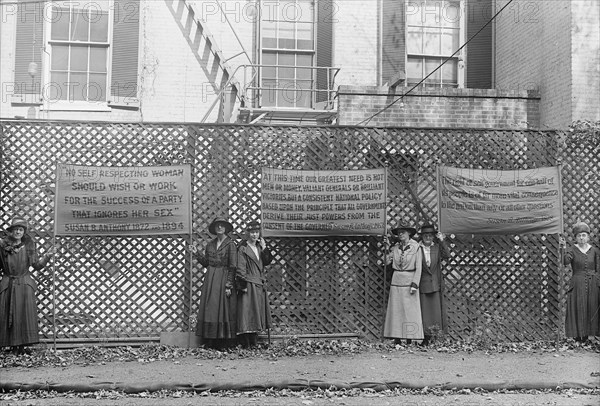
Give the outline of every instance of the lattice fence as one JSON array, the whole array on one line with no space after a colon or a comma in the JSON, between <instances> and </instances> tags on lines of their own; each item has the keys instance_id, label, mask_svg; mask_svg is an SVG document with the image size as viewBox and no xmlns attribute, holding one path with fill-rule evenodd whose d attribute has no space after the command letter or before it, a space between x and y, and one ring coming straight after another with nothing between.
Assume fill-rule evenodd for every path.
<instances>
[{"instance_id":1,"label":"lattice fence","mask_svg":"<svg viewBox=\"0 0 600 406\"><path fill-rule=\"evenodd\" d=\"M193 190L193 239L206 243L211 237L206 228L216 215L226 215L239 232L248 219L260 216L260 172L262 166L292 169L335 170L389 167L388 216L391 225L401 221L419 226L426 221L437 221L437 199L435 187L435 166L439 163L455 166L511 169L555 165L560 158L581 170L564 171L565 223L570 224L583 215L598 230L598 179L583 174L598 173L598 154L572 149L555 132L337 127L317 127L5 121L1 122L1 177L2 224L6 224L15 213L28 216L42 251L53 243L54 174L56 162L90 165L134 166L192 163ZM189 331L193 328L204 270L187 254L188 235L138 238L71 237L57 239L62 248L56 258L54 278L51 268L37 273L41 330L44 338L96 340L157 337L161 331ZM446 298L450 335L460 340L484 336L496 340L552 338L563 333L565 272L559 264L556 235L491 236L451 235L452 256L446 265ZM333 238L275 238L276 262L268 268L274 333L357 333L369 337L380 337L389 286L382 268L382 238ZM578 208L595 192L595 209Z\"/></svg>"}]
</instances>

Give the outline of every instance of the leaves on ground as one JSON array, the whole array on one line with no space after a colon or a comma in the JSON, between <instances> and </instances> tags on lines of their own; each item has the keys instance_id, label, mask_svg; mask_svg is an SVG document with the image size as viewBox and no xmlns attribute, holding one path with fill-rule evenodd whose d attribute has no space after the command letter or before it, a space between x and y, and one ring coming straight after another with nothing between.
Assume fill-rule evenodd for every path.
<instances>
[{"instance_id":1,"label":"leaves on ground","mask_svg":"<svg viewBox=\"0 0 600 406\"><path fill-rule=\"evenodd\" d=\"M415 344L408 345L394 344L390 339L384 342L353 339L343 340L331 340L301 339L293 337L270 345L260 344L252 349L236 347L221 351L204 348L185 348L156 344L149 344L138 347L126 346L91 346L68 349L60 349L55 352L51 349L36 348L29 354L16 355L8 351L0 351L0 368L17 367L35 368L44 367L67 367L71 365L79 365L83 366L113 362L128 362L149 363L162 360L170 360L177 363L179 359L191 356L197 359L233 359L262 358L275 361L283 357L292 357L314 355L348 355L372 352L386 353L401 351L412 352L419 351L447 353L470 353L477 351L492 353L550 352L558 354L570 351L591 351L600 353L600 339L594 338L583 344L571 339L556 341L539 341L512 343L499 343L483 346L473 342L444 340L433 343L426 347L421 347Z\"/></svg>"},{"instance_id":2,"label":"leaves on ground","mask_svg":"<svg viewBox=\"0 0 600 406\"><path fill-rule=\"evenodd\" d=\"M559 354L567 352L588 351L600 353L600 340L593 338L584 344L570 339L549 342L539 341L512 343L481 344L477 342L440 340L424 348L415 344L409 345L394 344L391 340L380 342L353 339L343 340L310 340L293 337L267 346L262 344L252 349L237 347L221 351L203 348L184 348L155 344L143 345L139 347L125 346L91 346L57 350L37 348L30 354L17 355L7 351L0 352L0 368L22 367L31 368L49 367L62 368L72 365L105 365L112 362L126 362L149 363L161 360L168 360L178 364L178 359L192 356L199 360L206 359L244 359L261 358L273 361L286 357L299 357L313 355L337 355L341 356L365 353L379 353L383 359L391 352L410 352L423 351L433 355L437 352L444 353L461 353L468 354L476 351L486 353L550 353ZM86 393L59 393L52 391L12 391L8 393L0 393L0 401L9 401L61 397L104 399L118 399L130 397L147 397L151 398L213 396L255 398L268 397L293 397L306 399L351 397L352 396L398 396L404 394L426 394L435 396L482 394L487 392L478 389L470 390L444 390L433 387L418 389L399 388L376 392L371 389L340 389L334 387L327 389L310 389L295 391L287 389L243 392L231 391L214 392L161 391L132 394L103 390ZM563 390L557 387L553 392L600 395L600 389ZM545 391L527 390L508 391L503 390L496 393L542 393ZM595 377L598 372L592 372Z\"/></svg>"}]
</instances>

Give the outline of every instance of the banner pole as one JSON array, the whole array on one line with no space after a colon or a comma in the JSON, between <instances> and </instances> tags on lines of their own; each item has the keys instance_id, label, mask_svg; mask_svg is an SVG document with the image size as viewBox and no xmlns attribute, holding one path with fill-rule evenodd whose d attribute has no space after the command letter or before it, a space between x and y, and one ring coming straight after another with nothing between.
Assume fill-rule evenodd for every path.
<instances>
[{"instance_id":1,"label":"banner pole","mask_svg":"<svg viewBox=\"0 0 600 406\"><path fill-rule=\"evenodd\" d=\"M188 269L189 277L189 304L188 327L189 332L188 337L188 348L190 347L191 333L191 325L190 321L192 316L193 296L193 253L191 247L193 244L193 228L192 203L191 199L192 193L192 185L190 181L190 188L188 198L188 208L189 230L189 242L190 246L188 250L189 254L189 271ZM190 172L190 179L191 181L192 175L192 165L188 163Z\"/></svg>"},{"instance_id":2,"label":"banner pole","mask_svg":"<svg viewBox=\"0 0 600 406\"><path fill-rule=\"evenodd\" d=\"M439 231L441 232L445 232L442 228L442 223L443 225L441 214L442 213L441 208L441 197L440 176L440 165L436 163L436 181L437 203L437 214L439 226Z\"/></svg>"},{"instance_id":3,"label":"banner pole","mask_svg":"<svg viewBox=\"0 0 600 406\"><path fill-rule=\"evenodd\" d=\"M388 235L388 223L387 219L388 205L388 163L386 162L384 169L384 174L385 178L384 185L384 197L385 201L384 218L384 223L383 246L384 250L383 273L384 277L383 281L382 298L382 320L383 320L381 332L381 339L383 340L383 336L385 321L386 310L385 305L385 298L387 275L388 248L388 243L386 239Z\"/></svg>"},{"instance_id":4,"label":"banner pole","mask_svg":"<svg viewBox=\"0 0 600 406\"><path fill-rule=\"evenodd\" d=\"M52 275L52 308L53 316L52 314L53 334L53 350L56 354L57 335L56 320L56 261L53 256ZM58 186L61 173L61 163L56 162L55 182L54 205L54 215L53 238L53 248L55 251L56 256L56 242L58 214Z\"/></svg>"}]
</instances>

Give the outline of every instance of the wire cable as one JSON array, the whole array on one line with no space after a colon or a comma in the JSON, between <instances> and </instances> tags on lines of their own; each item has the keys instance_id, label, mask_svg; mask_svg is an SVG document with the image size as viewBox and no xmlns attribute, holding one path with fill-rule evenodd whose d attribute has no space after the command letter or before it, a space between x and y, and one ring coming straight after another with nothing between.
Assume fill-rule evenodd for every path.
<instances>
[{"instance_id":1,"label":"wire cable","mask_svg":"<svg viewBox=\"0 0 600 406\"><path fill-rule=\"evenodd\" d=\"M439 66L427 75L420 81L406 92L396 99L377 112L373 114L369 117L363 120L355 125L367 124L375 117L385 111L396 103L401 100L424 82L428 78L456 55L460 51L472 40L486 28L491 22L495 20L498 15L515 0L509 0L507 4L502 7L498 12L472 36L450 56L443 61Z\"/></svg>"}]
</instances>

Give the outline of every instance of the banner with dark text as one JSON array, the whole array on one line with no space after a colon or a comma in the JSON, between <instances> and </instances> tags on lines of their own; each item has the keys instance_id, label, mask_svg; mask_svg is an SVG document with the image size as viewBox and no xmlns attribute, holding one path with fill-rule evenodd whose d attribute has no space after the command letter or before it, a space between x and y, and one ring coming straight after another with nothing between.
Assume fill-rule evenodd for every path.
<instances>
[{"instance_id":1,"label":"banner with dark text","mask_svg":"<svg viewBox=\"0 0 600 406\"><path fill-rule=\"evenodd\" d=\"M333 171L319 170L315 171L263 168L261 182L262 202L261 213L264 236L297 237L336 235L384 235L386 222L387 180L385 168L362 170Z\"/></svg>"},{"instance_id":2,"label":"banner with dark text","mask_svg":"<svg viewBox=\"0 0 600 406\"><path fill-rule=\"evenodd\" d=\"M560 167L556 166L522 170L493 170L460 168L440 166L437 173L438 207L440 223L440 231L447 233L488 234L500 235L505 234L542 233L550 234L563 232L562 201Z\"/></svg>"},{"instance_id":3,"label":"banner with dark text","mask_svg":"<svg viewBox=\"0 0 600 406\"><path fill-rule=\"evenodd\" d=\"M106 167L63 164L57 164L55 227L56 235L116 235L120 236L174 234L189 234L191 213L191 170L190 165L121 167Z\"/></svg>"}]
</instances>

